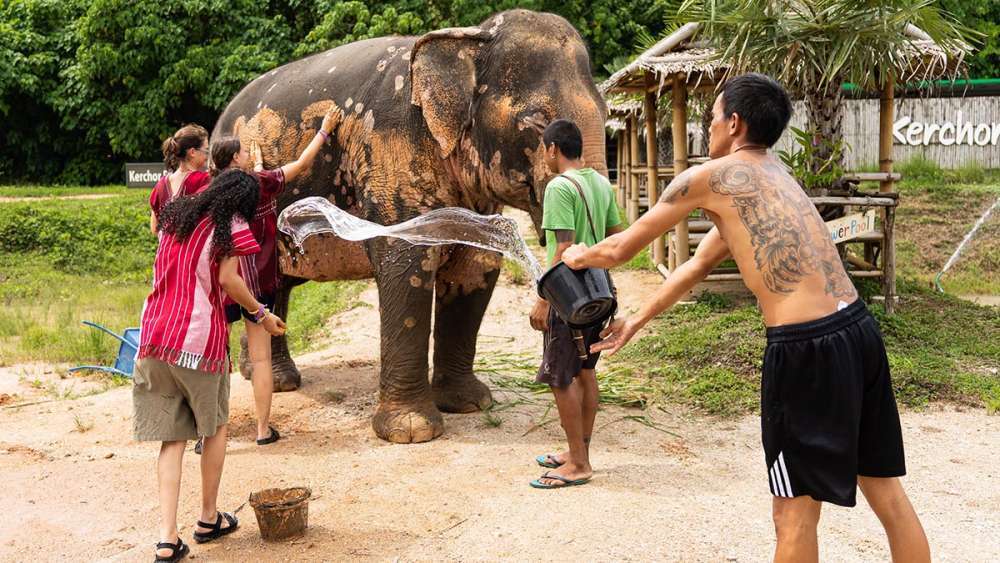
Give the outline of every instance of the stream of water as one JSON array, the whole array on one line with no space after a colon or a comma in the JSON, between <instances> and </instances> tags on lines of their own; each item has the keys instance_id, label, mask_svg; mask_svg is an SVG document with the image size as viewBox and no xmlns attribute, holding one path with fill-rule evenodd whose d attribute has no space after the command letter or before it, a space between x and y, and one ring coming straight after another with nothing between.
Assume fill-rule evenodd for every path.
<instances>
[{"instance_id":1,"label":"stream of water","mask_svg":"<svg viewBox=\"0 0 1000 563\"><path fill-rule=\"evenodd\" d=\"M331 233L345 240L361 241L377 237L394 237L416 245L440 245L461 244L500 253L524 266L536 281L542 276L542 268L519 233L517 224L511 219L500 215L481 215L464 208L451 207L436 209L402 223L385 226L359 218L338 207L323 197L308 197L293 203L282 211L278 218L278 229L292 237L295 246L300 250L305 239L316 234Z\"/></svg>"},{"instance_id":2,"label":"stream of water","mask_svg":"<svg viewBox=\"0 0 1000 563\"><path fill-rule=\"evenodd\" d=\"M999 197L984 213L978 220L972 228L966 235L961 242L935 279L935 283L940 291L945 292L940 283L940 279L952 266L958 259L964 249L979 229L985 222L1000 202Z\"/></svg>"}]
</instances>

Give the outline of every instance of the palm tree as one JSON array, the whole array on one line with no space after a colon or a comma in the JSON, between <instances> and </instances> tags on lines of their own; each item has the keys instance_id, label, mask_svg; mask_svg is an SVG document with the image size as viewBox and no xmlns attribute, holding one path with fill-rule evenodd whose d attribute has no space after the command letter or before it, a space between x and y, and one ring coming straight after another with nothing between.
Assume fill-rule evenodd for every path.
<instances>
[{"instance_id":1,"label":"palm tree","mask_svg":"<svg viewBox=\"0 0 1000 563\"><path fill-rule=\"evenodd\" d=\"M693 21L700 23L699 35L717 46L719 56L730 65L730 74L754 71L769 74L784 83L805 100L810 130L817 140L826 138L829 142L819 143L812 163L814 167L830 160L831 147L842 142L843 102L842 83L851 82L866 91L880 91L887 80L902 83L948 74L954 76L960 60L971 50L970 43L978 34L935 5L934 0L683 0L674 18L682 22Z\"/></svg>"}]
</instances>

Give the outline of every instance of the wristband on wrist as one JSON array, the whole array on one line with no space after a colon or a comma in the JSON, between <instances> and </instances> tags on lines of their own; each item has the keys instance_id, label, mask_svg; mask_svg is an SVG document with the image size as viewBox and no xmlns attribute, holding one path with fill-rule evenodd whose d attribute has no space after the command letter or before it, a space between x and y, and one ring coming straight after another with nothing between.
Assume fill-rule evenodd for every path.
<instances>
[{"instance_id":1,"label":"wristband on wrist","mask_svg":"<svg viewBox=\"0 0 1000 563\"><path fill-rule=\"evenodd\" d=\"M259 325L266 317L268 313L267 307L261 304L259 308L254 314L254 322Z\"/></svg>"},{"instance_id":2,"label":"wristband on wrist","mask_svg":"<svg viewBox=\"0 0 1000 563\"><path fill-rule=\"evenodd\" d=\"M324 140L328 140L329 138L329 133L328 133L321 128L321 129L318 130L317 135L318 135L322 136Z\"/></svg>"}]
</instances>

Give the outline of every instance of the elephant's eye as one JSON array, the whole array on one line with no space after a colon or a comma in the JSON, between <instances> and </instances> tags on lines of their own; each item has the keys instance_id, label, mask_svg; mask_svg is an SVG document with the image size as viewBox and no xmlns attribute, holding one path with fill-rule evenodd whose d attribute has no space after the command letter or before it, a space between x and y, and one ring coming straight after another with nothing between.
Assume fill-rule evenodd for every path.
<instances>
[{"instance_id":1,"label":"elephant's eye","mask_svg":"<svg viewBox=\"0 0 1000 563\"><path fill-rule=\"evenodd\" d=\"M536 131L540 134L545 130L549 122L548 118L546 118L544 114L540 112L535 112L533 113L522 117L520 122L524 125L519 127L519 129L530 128Z\"/></svg>"}]
</instances>

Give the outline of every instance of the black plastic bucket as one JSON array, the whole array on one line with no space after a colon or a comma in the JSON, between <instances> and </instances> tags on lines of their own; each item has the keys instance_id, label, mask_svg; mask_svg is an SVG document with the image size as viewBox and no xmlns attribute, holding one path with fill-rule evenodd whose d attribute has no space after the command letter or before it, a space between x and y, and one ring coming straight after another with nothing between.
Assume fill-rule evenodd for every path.
<instances>
[{"instance_id":1,"label":"black plastic bucket","mask_svg":"<svg viewBox=\"0 0 1000 563\"><path fill-rule=\"evenodd\" d=\"M560 261L545 273L538 281L538 292L541 297L550 303L562 320L572 328L581 329L601 324L613 314L616 304L609 272L603 269L593 268L573 270Z\"/></svg>"}]
</instances>

